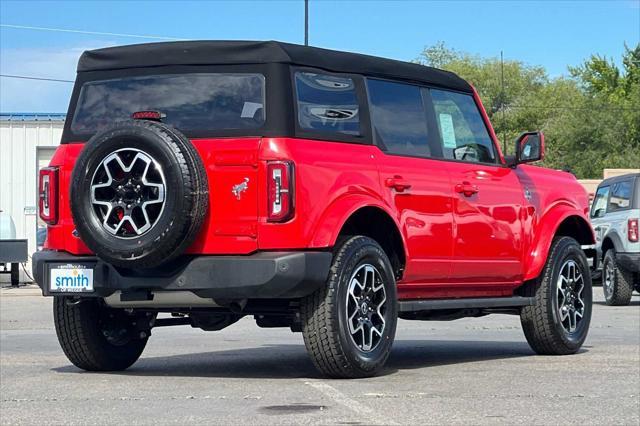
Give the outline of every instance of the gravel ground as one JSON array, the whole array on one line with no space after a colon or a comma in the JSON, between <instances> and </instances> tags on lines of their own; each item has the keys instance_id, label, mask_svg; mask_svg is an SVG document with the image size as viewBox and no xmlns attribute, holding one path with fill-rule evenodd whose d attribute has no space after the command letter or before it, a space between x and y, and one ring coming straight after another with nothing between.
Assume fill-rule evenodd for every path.
<instances>
[{"instance_id":1,"label":"gravel ground","mask_svg":"<svg viewBox=\"0 0 640 426\"><path fill-rule=\"evenodd\" d=\"M533 355L525 340L517 317L501 315L447 322L399 322L396 342L386 370L380 377L360 380L326 380L319 377L306 354L301 336L284 329L259 329L249 317L220 332L205 332L185 326L156 329L141 359L126 372L104 374L83 372L70 365L60 349L53 329L51 299L41 297L35 288L6 289L0 289L0 424L182 424L186 422L212 424L521 424L640 424L640 297L635 296L630 307L606 307L602 302L602 289L595 288L596 301L590 334L581 352L575 356L551 357Z\"/></svg>"}]
</instances>

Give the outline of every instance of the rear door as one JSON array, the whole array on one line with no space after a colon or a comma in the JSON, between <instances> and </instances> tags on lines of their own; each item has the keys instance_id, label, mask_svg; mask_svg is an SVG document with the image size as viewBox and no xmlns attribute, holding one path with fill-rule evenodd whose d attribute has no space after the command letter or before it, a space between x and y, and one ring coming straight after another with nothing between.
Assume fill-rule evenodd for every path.
<instances>
[{"instance_id":1,"label":"rear door","mask_svg":"<svg viewBox=\"0 0 640 426\"><path fill-rule=\"evenodd\" d=\"M450 178L442 162L433 159L437 138L433 125L428 123L426 109L428 105L423 96L427 90L418 86L402 83L372 79L367 80L370 113L376 145L381 149L378 162L381 182L388 203L394 206L405 238L409 254L402 282L399 287L400 297L420 297L425 295L421 284L446 281L449 273L452 251L452 218L450 196Z\"/></svg>"},{"instance_id":2,"label":"rear door","mask_svg":"<svg viewBox=\"0 0 640 426\"><path fill-rule=\"evenodd\" d=\"M456 92L432 89L430 93L433 100L435 116L438 124L444 159L448 160L447 167L452 180L451 191L453 203L454 227L453 231L454 241L453 258L450 280L455 283L512 283L521 279L523 242L521 212L524 201L523 189L514 171L500 163L496 148L473 96Z\"/></svg>"}]
</instances>

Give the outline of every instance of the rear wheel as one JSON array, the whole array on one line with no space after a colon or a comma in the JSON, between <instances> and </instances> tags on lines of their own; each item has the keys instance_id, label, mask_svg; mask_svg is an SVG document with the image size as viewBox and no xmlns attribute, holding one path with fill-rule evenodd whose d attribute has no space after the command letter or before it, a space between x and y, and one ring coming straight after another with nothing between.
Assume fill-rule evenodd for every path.
<instances>
[{"instance_id":1,"label":"rear wheel","mask_svg":"<svg viewBox=\"0 0 640 426\"><path fill-rule=\"evenodd\" d=\"M631 300L633 289L633 274L620 268L617 264L614 250L611 249L606 252L603 263L603 288L606 304L612 306L617 306L628 305Z\"/></svg>"},{"instance_id":2,"label":"rear wheel","mask_svg":"<svg viewBox=\"0 0 640 426\"><path fill-rule=\"evenodd\" d=\"M540 277L525 288L525 295L536 299L534 305L525 307L521 310L521 323L527 340L532 349L539 354L552 355L562 355L576 353L584 342L588 332L592 309L592 286L589 266L585 255L577 241L569 237L560 237L553 241L546 264Z\"/></svg>"},{"instance_id":3,"label":"rear wheel","mask_svg":"<svg viewBox=\"0 0 640 426\"><path fill-rule=\"evenodd\" d=\"M352 378L372 376L381 370L389 355L395 335L397 319L397 306L396 285L391 265L385 253L377 242L367 237L357 236L346 240L336 250L329 277L326 285L302 300L301 307L302 330L306 347L316 367L325 375L336 378Z\"/></svg>"},{"instance_id":4,"label":"rear wheel","mask_svg":"<svg viewBox=\"0 0 640 426\"><path fill-rule=\"evenodd\" d=\"M145 324L149 325L153 318L145 315L129 315L124 310L107 308L101 301L94 299L75 300L69 297L54 297L54 321L59 342L66 356L76 366L87 371L113 371L124 370L130 366L139 358L147 343L149 332Z\"/></svg>"}]
</instances>

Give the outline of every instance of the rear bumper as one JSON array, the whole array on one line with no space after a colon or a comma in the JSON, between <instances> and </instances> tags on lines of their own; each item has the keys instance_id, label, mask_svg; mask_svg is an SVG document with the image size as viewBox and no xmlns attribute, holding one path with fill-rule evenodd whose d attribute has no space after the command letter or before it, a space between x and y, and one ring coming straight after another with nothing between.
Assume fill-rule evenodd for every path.
<instances>
[{"instance_id":1,"label":"rear bumper","mask_svg":"<svg viewBox=\"0 0 640 426\"><path fill-rule=\"evenodd\" d=\"M616 253L616 263L622 268L629 271L634 272L640 272L640 253Z\"/></svg>"},{"instance_id":2,"label":"rear bumper","mask_svg":"<svg viewBox=\"0 0 640 426\"><path fill-rule=\"evenodd\" d=\"M195 256L187 257L168 267L152 270L125 270L117 268L93 256L76 256L65 252L53 251L39 251L32 256L32 266L35 280L46 296L58 295L62 293L49 291L49 270L56 265L83 265L88 268L93 268L94 293L72 293L73 295L85 297L106 297L117 291L133 295L153 291L191 291L201 297L224 299L298 298L308 295L324 284L328 275L332 256L330 252L259 252L252 255L240 256Z\"/></svg>"}]
</instances>

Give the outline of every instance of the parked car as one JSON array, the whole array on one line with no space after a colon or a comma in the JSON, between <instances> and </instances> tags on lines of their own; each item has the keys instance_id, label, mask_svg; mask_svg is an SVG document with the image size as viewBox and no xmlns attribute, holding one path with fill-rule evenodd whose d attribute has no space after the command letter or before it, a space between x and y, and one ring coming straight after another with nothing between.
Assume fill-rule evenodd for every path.
<instances>
[{"instance_id":1,"label":"parked car","mask_svg":"<svg viewBox=\"0 0 640 426\"><path fill-rule=\"evenodd\" d=\"M14 222L11 216L0 208L0 268L1 266L0 274L6 274L10 275L10 281L12 286L18 286L20 279L20 263L26 262L28 258L27 239L16 239L16 230Z\"/></svg>"},{"instance_id":2,"label":"parked car","mask_svg":"<svg viewBox=\"0 0 640 426\"><path fill-rule=\"evenodd\" d=\"M602 269L602 282L606 305L629 305L633 290L640 292L640 240L639 236L640 202L640 173L636 173L608 178L601 182L597 189L591 209L591 220L596 236L596 256L594 260L594 270Z\"/></svg>"},{"instance_id":3,"label":"parked car","mask_svg":"<svg viewBox=\"0 0 640 426\"><path fill-rule=\"evenodd\" d=\"M591 315L592 293L589 267L581 245L595 244L589 221L587 194L571 174L529 165L544 156L544 138L541 132L526 132L515 142L516 157L505 159L475 88L453 73L419 65L368 56L276 42L234 42L206 41L136 45L88 51L82 55L61 144L48 167L41 172L41 218L49 224L45 249L33 255L34 274L45 296L54 296L54 319L60 345L72 363L86 370L117 370L127 368L140 357L153 327L186 324L206 330L219 330L251 314L259 327L287 327L300 332L315 366L328 377L364 377L380 372L391 350L398 319L445 320L498 313L519 315L527 341L538 354L577 353L587 335Z\"/></svg>"},{"instance_id":4,"label":"parked car","mask_svg":"<svg viewBox=\"0 0 640 426\"><path fill-rule=\"evenodd\" d=\"M45 239L46 241L47 231L47 227L40 227L40 225L37 229L36 234L36 241L37 249L41 249L44 245Z\"/></svg>"}]
</instances>

